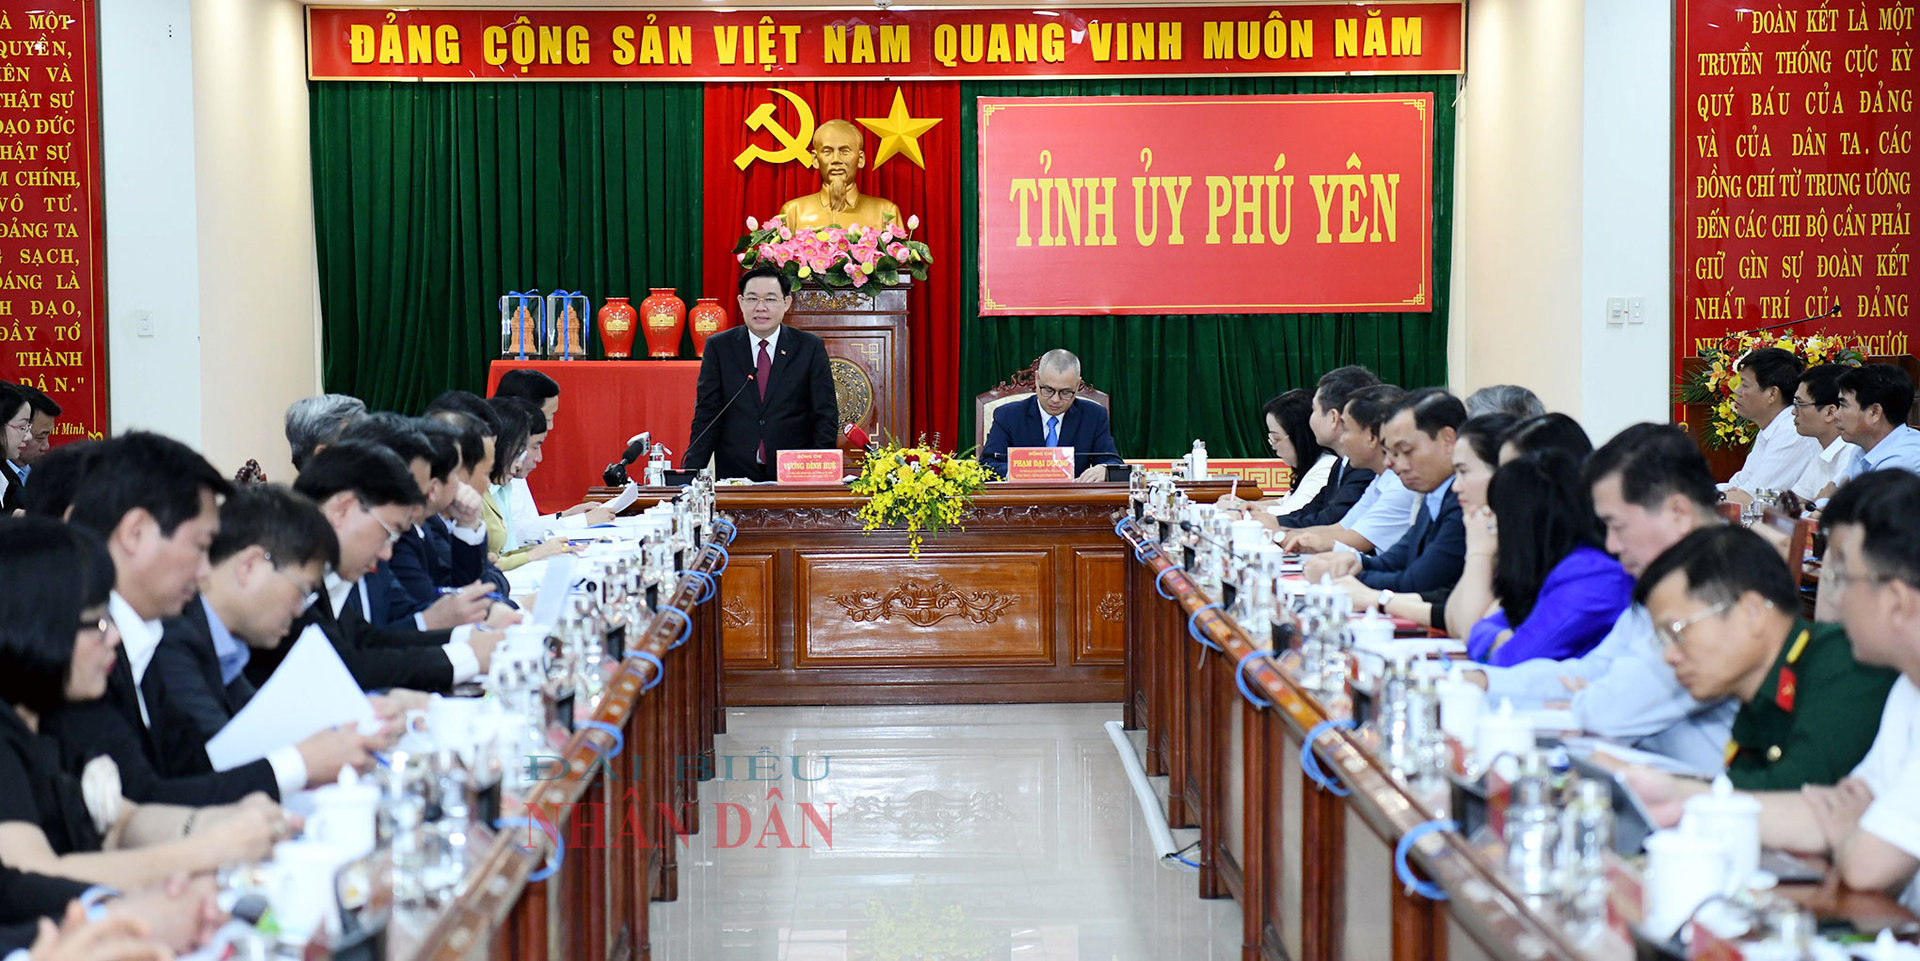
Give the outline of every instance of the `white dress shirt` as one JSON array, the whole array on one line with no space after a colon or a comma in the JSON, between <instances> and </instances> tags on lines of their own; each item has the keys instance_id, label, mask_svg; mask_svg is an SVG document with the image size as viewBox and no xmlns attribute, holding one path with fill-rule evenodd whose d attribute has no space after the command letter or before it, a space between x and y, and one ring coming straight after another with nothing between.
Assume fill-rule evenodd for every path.
<instances>
[{"instance_id":1,"label":"white dress shirt","mask_svg":"<svg viewBox=\"0 0 1920 961\"><path fill-rule=\"evenodd\" d=\"M542 514L536 505L527 480L523 478L513 478L509 484L508 513L504 516L516 539L514 546L528 546L540 543L556 532L568 530L580 530L586 527L585 513L562 517Z\"/></svg>"},{"instance_id":2,"label":"white dress shirt","mask_svg":"<svg viewBox=\"0 0 1920 961\"><path fill-rule=\"evenodd\" d=\"M1807 463L1799 478L1792 485L1792 491L1808 502L1814 501L1827 486L1842 479L1862 452L1859 447L1837 436L1819 454Z\"/></svg>"},{"instance_id":3,"label":"white dress shirt","mask_svg":"<svg viewBox=\"0 0 1920 961\"><path fill-rule=\"evenodd\" d=\"M130 664L135 694L143 724L150 726L151 722L140 685L163 634L163 629L160 620L144 620L118 591L114 590L110 594L108 609L110 617L118 629L122 639L122 646Z\"/></svg>"},{"instance_id":4,"label":"white dress shirt","mask_svg":"<svg viewBox=\"0 0 1920 961\"><path fill-rule=\"evenodd\" d=\"M472 624L453 629L451 640L440 648L447 656L453 668L452 683L458 685L480 674L478 656L467 642L473 630ZM336 573L329 571L325 579L325 590L330 607L337 622L349 598L356 598L363 619L369 626L377 623L372 616L367 592L355 590L359 583L342 580Z\"/></svg>"},{"instance_id":5,"label":"white dress shirt","mask_svg":"<svg viewBox=\"0 0 1920 961\"><path fill-rule=\"evenodd\" d=\"M1873 797L1857 826L1912 856L1920 856L1920 807L1913 802L1920 789L1920 691L1905 675L1895 683L1883 709L1879 730L1867 754L1851 774L1867 783ZM1900 902L1909 909L1920 911L1920 883L1908 883Z\"/></svg>"},{"instance_id":6,"label":"white dress shirt","mask_svg":"<svg viewBox=\"0 0 1920 961\"><path fill-rule=\"evenodd\" d=\"M1792 410L1789 406L1781 410L1758 434L1744 466L1726 483L1719 486L1722 491L1734 488L1750 493L1763 489L1784 490L1790 489L1810 461L1818 457L1821 451L1817 439L1799 434L1794 424Z\"/></svg>"},{"instance_id":7,"label":"white dress shirt","mask_svg":"<svg viewBox=\"0 0 1920 961\"><path fill-rule=\"evenodd\" d=\"M1305 472L1296 474L1292 479L1289 491L1278 503L1269 509L1276 516L1285 515L1304 508L1324 487L1329 481L1333 467L1338 460L1338 456L1330 451L1325 451Z\"/></svg>"},{"instance_id":8,"label":"white dress shirt","mask_svg":"<svg viewBox=\"0 0 1920 961\"><path fill-rule=\"evenodd\" d=\"M1340 526L1361 535L1374 545L1373 554L1377 556L1393 547L1410 529L1417 518L1421 496L1405 486L1393 471L1383 469L1377 473L1362 496L1340 521ZM1335 550L1354 551L1350 546L1336 541Z\"/></svg>"}]
</instances>

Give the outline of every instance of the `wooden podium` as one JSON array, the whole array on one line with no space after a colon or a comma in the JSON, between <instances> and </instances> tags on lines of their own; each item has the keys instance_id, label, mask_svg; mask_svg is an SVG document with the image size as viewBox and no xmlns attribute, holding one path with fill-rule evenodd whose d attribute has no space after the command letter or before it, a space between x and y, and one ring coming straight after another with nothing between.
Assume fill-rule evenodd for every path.
<instances>
[{"instance_id":1,"label":"wooden podium","mask_svg":"<svg viewBox=\"0 0 1920 961\"><path fill-rule=\"evenodd\" d=\"M876 296L805 285L794 290L795 302L785 322L822 337L829 355L836 389L841 425L858 424L873 440L910 440L911 400L906 284L883 288Z\"/></svg>"}]
</instances>

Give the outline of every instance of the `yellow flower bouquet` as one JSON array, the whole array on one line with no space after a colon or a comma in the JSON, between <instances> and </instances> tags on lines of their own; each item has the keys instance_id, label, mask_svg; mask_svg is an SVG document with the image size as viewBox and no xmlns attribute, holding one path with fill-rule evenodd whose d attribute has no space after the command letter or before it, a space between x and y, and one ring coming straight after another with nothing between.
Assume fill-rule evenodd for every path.
<instances>
[{"instance_id":1,"label":"yellow flower bouquet","mask_svg":"<svg viewBox=\"0 0 1920 961\"><path fill-rule=\"evenodd\" d=\"M924 443L910 447L892 443L869 455L861 473L850 489L856 494L869 498L859 511L865 532L883 528L900 528L907 531L911 556L916 558L925 538L949 527L962 527L973 498L994 476L974 458L945 454Z\"/></svg>"},{"instance_id":2,"label":"yellow flower bouquet","mask_svg":"<svg viewBox=\"0 0 1920 961\"><path fill-rule=\"evenodd\" d=\"M1857 366L1864 361L1856 339L1838 335L1795 337L1790 328L1778 331L1748 332L1732 335L1699 350L1700 368L1685 375L1676 390L1677 400L1683 403L1707 405L1709 409L1705 435L1709 447L1716 448L1741 447L1753 443L1758 427L1735 413L1732 398L1741 381L1737 368L1740 360L1755 349L1777 347L1794 353L1810 367L1821 364L1839 364Z\"/></svg>"}]
</instances>

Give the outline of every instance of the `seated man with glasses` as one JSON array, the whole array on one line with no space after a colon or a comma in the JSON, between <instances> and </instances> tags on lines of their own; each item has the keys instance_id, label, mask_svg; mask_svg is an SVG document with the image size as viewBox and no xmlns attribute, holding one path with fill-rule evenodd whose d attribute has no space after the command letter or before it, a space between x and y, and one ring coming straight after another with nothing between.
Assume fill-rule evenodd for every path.
<instances>
[{"instance_id":1,"label":"seated man with glasses","mask_svg":"<svg viewBox=\"0 0 1920 961\"><path fill-rule=\"evenodd\" d=\"M1727 775L1737 788L1750 791L1780 791L1839 782L1864 758L1878 730L1882 709L1897 675L1892 670L1858 664L1841 625L1809 622L1799 616L1800 600L1791 575L1776 550L1756 533L1740 527L1724 526L1693 531L1652 563L1636 585L1635 600L1647 607L1665 660L1692 696L1703 701L1730 696L1740 701L1727 751Z\"/></svg>"},{"instance_id":2,"label":"seated man with glasses","mask_svg":"<svg viewBox=\"0 0 1920 961\"><path fill-rule=\"evenodd\" d=\"M322 587L292 623L284 641L272 649L252 650L243 674L255 687L264 684L306 626L319 626L357 682L368 691L397 688L442 693L489 670L491 654L504 635L478 628L459 638L450 630L416 630L378 626L363 581L379 564L391 558L393 548L426 500L406 463L392 450L360 441L340 441L315 454L294 483L294 490L315 503L333 530L338 546L338 565L325 575Z\"/></svg>"},{"instance_id":3,"label":"seated man with glasses","mask_svg":"<svg viewBox=\"0 0 1920 961\"><path fill-rule=\"evenodd\" d=\"M330 524L310 500L276 484L239 488L220 505L220 529L209 545L210 571L199 580L200 592L179 617L168 619L141 686L150 715L154 766L163 776L181 777L213 771L205 746L252 698L255 688L243 675L253 650L277 648L323 583L328 568L338 562L338 542ZM369 769L379 743L351 729L330 729L268 754L274 798L285 797L306 787L333 782L343 768Z\"/></svg>"},{"instance_id":4,"label":"seated man with glasses","mask_svg":"<svg viewBox=\"0 0 1920 961\"><path fill-rule=\"evenodd\" d=\"M1004 478L1007 472L1008 450L1014 447L1069 447L1074 450L1075 468L1082 483L1104 480L1106 466L1123 464L1112 438L1108 412L1098 404L1076 398L1082 385L1080 360L1068 350L1054 349L1043 355L1036 369L1036 395L1023 401L1005 404L994 412L993 423L980 453L980 462Z\"/></svg>"}]
</instances>

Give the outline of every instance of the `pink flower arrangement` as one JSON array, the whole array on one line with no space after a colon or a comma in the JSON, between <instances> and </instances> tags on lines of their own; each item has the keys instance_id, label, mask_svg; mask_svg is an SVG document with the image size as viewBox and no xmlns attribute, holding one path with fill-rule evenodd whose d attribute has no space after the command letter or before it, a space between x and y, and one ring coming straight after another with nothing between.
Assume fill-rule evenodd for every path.
<instances>
[{"instance_id":1,"label":"pink flower arrangement","mask_svg":"<svg viewBox=\"0 0 1920 961\"><path fill-rule=\"evenodd\" d=\"M903 282L903 278L925 281L932 258L926 245L910 237L920 220L915 215L903 226L890 220L877 227L857 224L816 229L791 229L778 216L763 222L747 218L748 232L735 247L736 259L745 270L767 263L778 267L797 282L810 280L825 287L850 288L866 293Z\"/></svg>"}]
</instances>

